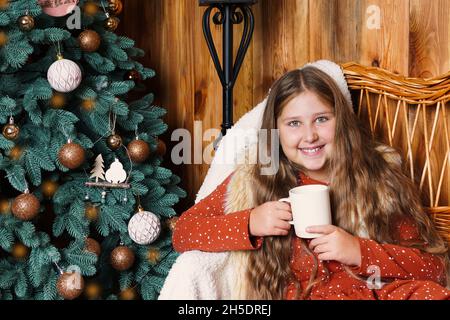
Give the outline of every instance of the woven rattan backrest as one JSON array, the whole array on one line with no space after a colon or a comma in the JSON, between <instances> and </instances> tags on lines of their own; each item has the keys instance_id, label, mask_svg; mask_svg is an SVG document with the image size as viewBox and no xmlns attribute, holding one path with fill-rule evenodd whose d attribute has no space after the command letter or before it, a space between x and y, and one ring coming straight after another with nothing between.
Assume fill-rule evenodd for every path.
<instances>
[{"instance_id":1,"label":"woven rattan backrest","mask_svg":"<svg viewBox=\"0 0 450 320\"><path fill-rule=\"evenodd\" d=\"M356 111L363 124L371 132L373 137L397 149L402 156L405 173L416 183L422 194L423 203L428 209L434 220L440 234L450 243L450 134L450 73L431 79L407 78L379 68L367 67L354 63L347 63L342 65L354 102Z\"/></svg>"}]
</instances>

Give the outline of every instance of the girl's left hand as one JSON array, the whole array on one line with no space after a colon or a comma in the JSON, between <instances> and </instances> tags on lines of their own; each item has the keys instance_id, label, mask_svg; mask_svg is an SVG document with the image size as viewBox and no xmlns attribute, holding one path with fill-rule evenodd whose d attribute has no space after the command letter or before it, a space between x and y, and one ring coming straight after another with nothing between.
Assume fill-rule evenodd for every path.
<instances>
[{"instance_id":1,"label":"girl's left hand","mask_svg":"<svg viewBox=\"0 0 450 320\"><path fill-rule=\"evenodd\" d=\"M309 226L306 230L307 232L324 234L324 235L314 239L310 242L309 247L311 250L318 254L318 258L321 260L334 260L350 266L361 266L361 254L359 240L354 236L350 234L341 228L333 225L320 225L318 226Z\"/></svg>"}]
</instances>

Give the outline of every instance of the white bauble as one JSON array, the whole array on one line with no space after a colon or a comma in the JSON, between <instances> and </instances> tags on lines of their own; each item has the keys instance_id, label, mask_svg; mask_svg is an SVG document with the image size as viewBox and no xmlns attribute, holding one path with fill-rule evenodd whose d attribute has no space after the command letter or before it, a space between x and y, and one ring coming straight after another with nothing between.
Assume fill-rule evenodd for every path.
<instances>
[{"instance_id":1,"label":"white bauble","mask_svg":"<svg viewBox=\"0 0 450 320\"><path fill-rule=\"evenodd\" d=\"M59 59L52 64L49 68L47 74L47 78L52 88L59 92L70 92L76 89L79 85L81 83L82 77L81 71L78 65L74 62L70 60L66 59Z\"/></svg>"},{"instance_id":2,"label":"white bauble","mask_svg":"<svg viewBox=\"0 0 450 320\"><path fill-rule=\"evenodd\" d=\"M128 232L131 239L138 244L142 245L146 245L151 243L156 240L159 235L161 231L161 224L159 219L156 215L148 211L140 210L135 213L128 223Z\"/></svg>"}]
</instances>

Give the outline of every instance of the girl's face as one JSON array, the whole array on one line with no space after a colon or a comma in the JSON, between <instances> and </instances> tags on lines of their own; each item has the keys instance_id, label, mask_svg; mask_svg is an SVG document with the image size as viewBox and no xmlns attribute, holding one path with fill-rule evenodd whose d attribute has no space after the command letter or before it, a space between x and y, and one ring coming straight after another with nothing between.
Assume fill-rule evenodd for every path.
<instances>
[{"instance_id":1,"label":"girl's face","mask_svg":"<svg viewBox=\"0 0 450 320\"><path fill-rule=\"evenodd\" d=\"M277 126L279 130L281 146L284 153L289 160L304 167L310 177L324 182L328 182L328 174L327 161L331 156L333 149L335 130L335 115L332 107L322 102L315 93L309 91L305 91L291 100L286 104L277 120Z\"/></svg>"}]
</instances>

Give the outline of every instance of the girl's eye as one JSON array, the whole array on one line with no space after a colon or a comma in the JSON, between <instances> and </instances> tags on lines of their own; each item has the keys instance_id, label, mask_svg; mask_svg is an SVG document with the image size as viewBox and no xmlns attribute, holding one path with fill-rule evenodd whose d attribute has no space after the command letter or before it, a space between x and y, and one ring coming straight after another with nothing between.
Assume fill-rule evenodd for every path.
<instances>
[{"instance_id":1,"label":"girl's eye","mask_svg":"<svg viewBox=\"0 0 450 320\"><path fill-rule=\"evenodd\" d=\"M328 121L328 118L326 117L318 117L316 120L316 122L321 123Z\"/></svg>"},{"instance_id":2,"label":"girl's eye","mask_svg":"<svg viewBox=\"0 0 450 320\"><path fill-rule=\"evenodd\" d=\"M287 126L296 127L300 125L300 121L294 120L295 121L291 121L287 124L289 125Z\"/></svg>"}]
</instances>

